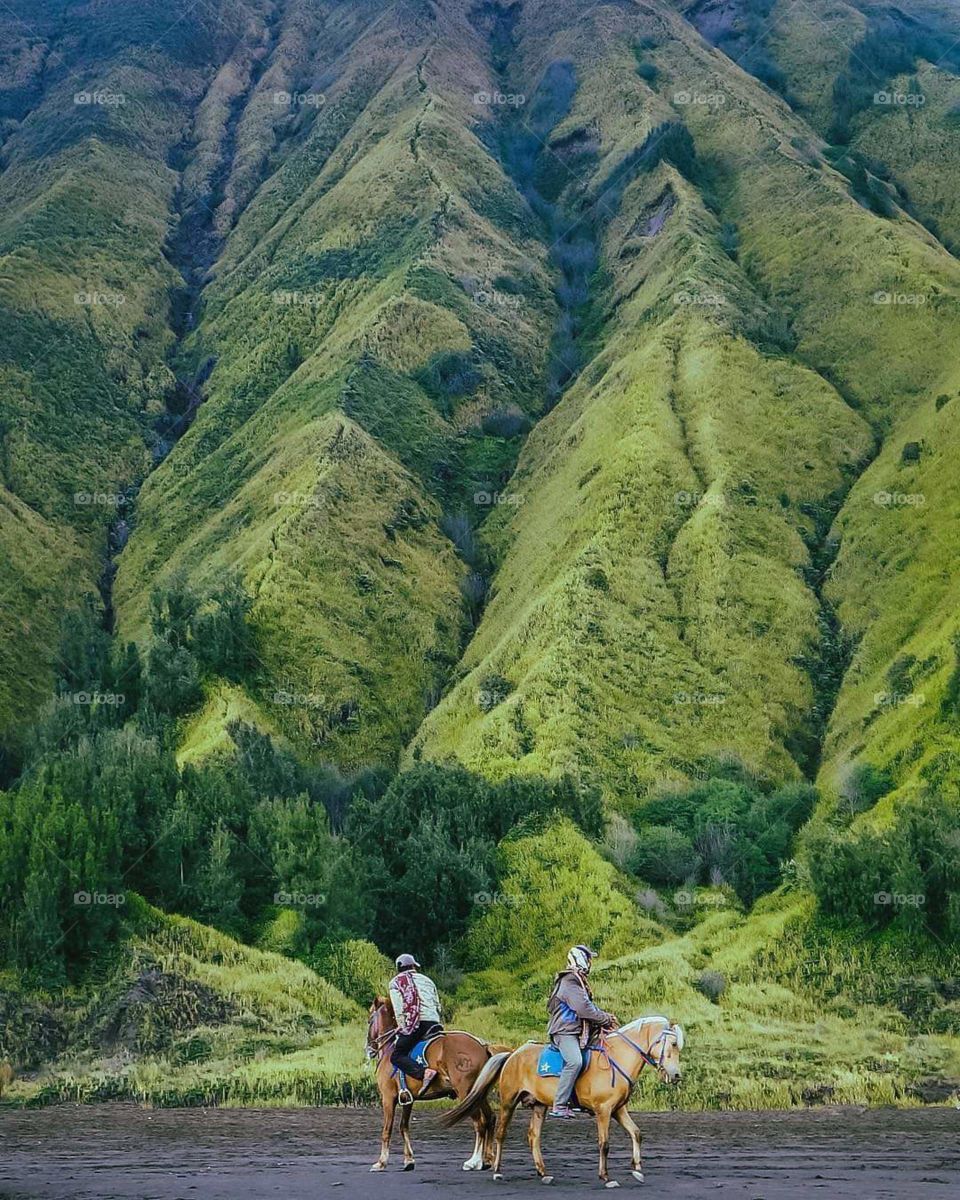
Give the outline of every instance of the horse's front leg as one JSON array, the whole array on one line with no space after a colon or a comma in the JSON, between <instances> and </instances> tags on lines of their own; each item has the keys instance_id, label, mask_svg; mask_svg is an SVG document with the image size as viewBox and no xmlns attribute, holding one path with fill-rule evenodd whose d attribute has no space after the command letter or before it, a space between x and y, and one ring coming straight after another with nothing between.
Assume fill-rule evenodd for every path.
<instances>
[{"instance_id":1,"label":"horse's front leg","mask_svg":"<svg viewBox=\"0 0 960 1200\"><path fill-rule=\"evenodd\" d=\"M608 1174L608 1167L610 1112L610 1107L605 1105L596 1109L596 1117L599 1158L599 1177L606 1187L619 1187L618 1181L610 1180Z\"/></svg>"},{"instance_id":2,"label":"horse's front leg","mask_svg":"<svg viewBox=\"0 0 960 1200\"><path fill-rule=\"evenodd\" d=\"M492 1163L495 1122L493 1110L485 1099L480 1110L484 1120L484 1126L482 1152L482 1169L489 1169Z\"/></svg>"},{"instance_id":3,"label":"horse's front leg","mask_svg":"<svg viewBox=\"0 0 960 1200\"><path fill-rule=\"evenodd\" d=\"M411 1171L415 1169L415 1162L414 1153L409 1133L409 1127L412 1110L412 1106L405 1106L401 1108L400 1129L403 1138L404 1156L403 1171Z\"/></svg>"},{"instance_id":4,"label":"horse's front leg","mask_svg":"<svg viewBox=\"0 0 960 1200\"><path fill-rule=\"evenodd\" d=\"M536 1104L532 1112L528 1132L528 1140L536 1169L542 1183L549 1184L553 1182L553 1176L547 1173L542 1153L541 1140L543 1126L546 1113L546 1105Z\"/></svg>"},{"instance_id":5,"label":"horse's front leg","mask_svg":"<svg viewBox=\"0 0 960 1200\"><path fill-rule=\"evenodd\" d=\"M641 1131L631 1118L626 1101L614 1114L617 1120L630 1137L632 1148L632 1160L631 1165L633 1177L639 1182L643 1182L644 1178L642 1170L641 1150L642 1138Z\"/></svg>"},{"instance_id":6,"label":"horse's front leg","mask_svg":"<svg viewBox=\"0 0 960 1200\"><path fill-rule=\"evenodd\" d=\"M397 1094L395 1089L388 1095L381 1091L381 1096L383 1108L383 1121L380 1156L377 1161L369 1170L373 1171L382 1171L386 1169L389 1157L390 1142L392 1134L397 1103Z\"/></svg>"}]
</instances>

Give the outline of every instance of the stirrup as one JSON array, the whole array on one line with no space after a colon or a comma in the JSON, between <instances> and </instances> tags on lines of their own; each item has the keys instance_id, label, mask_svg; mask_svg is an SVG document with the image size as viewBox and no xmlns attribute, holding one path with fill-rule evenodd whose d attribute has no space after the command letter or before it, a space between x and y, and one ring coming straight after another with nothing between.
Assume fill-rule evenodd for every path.
<instances>
[{"instance_id":1,"label":"stirrup","mask_svg":"<svg viewBox=\"0 0 960 1200\"><path fill-rule=\"evenodd\" d=\"M413 1104L414 1098L408 1087L403 1087L399 1090L398 1097L398 1102L401 1107L406 1107Z\"/></svg>"}]
</instances>

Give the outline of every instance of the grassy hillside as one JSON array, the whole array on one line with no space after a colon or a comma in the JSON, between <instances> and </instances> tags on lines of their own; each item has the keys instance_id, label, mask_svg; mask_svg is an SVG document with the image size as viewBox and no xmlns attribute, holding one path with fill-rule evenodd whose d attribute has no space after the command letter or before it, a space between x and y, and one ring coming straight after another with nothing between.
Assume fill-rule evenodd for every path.
<instances>
[{"instance_id":1,"label":"grassy hillside","mask_svg":"<svg viewBox=\"0 0 960 1200\"><path fill-rule=\"evenodd\" d=\"M532 221L473 129L479 120L462 77L489 88L489 72L475 48L477 36L456 4L437 26L411 6L399 6L373 21L374 10L340 5L327 24L349 7L353 39L327 74L323 89L297 93L315 103L295 115L252 201L230 230L203 294L202 320L182 351L196 369L211 363L197 420L141 492L136 532L122 558L116 591L122 631L141 632L148 586L175 569L203 582L227 565L239 565L254 599L263 660L250 689L275 722L305 750L348 766L393 759L437 695L459 651L468 606L461 589L469 572L449 534L457 529L463 551L481 515L473 494L494 489L515 458L524 409L533 410L551 304L542 250L532 243ZM297 66L302 80L321 69L322 39ZM246 157L245 126L260 91L253 91L237 129L236 155ZM314 705L277 705L278 692L319 697Z\"/></svg>"},{"instance_id":2,"label":"grassy hillside","mask_svg":"<svg viewBox=\"0 0 960 1200\"><path fill-rule=\"evenodd\" d=\"M536 427L509 488L523 502L498 512L486 526L499 565L484 618L464 657L457 686L426 720L412 754L451 755L488 771L584 769L627 807L651 784L709 770L709 761L732 751L760 777L779 778L814 766L838 671L831 613L819 586L833 548L826 536L832 517L883 436L953 383L956 263L901 212L882 220L850 195L850 184L819 155L817 139L785 106L664 16L639 20L603 8L597 15L592 55L579 56L573 107L542 152L545 173L578 137L592 140L562 184L561 204L594 228L600 268L592 278L584 345L591 357L556 409ZM528 5L518 22L517 85L537 86L523 75L523 49L535 64L561 55L571 14L553 5L550 16ZM936 294L938 302L924 307L875 302L881 289ZM688 131L693 143L679 159L663 120ZM482 704L485 680L504 679L497 705ZM647 136L662 140L661 155L629 155ZM637 40L644 41L648 70L637 72ZM604 99L613 90L620 99L613 111Z\"/></svg>"},{"instance_id":3,"label":"grassy hillside","mask_svg":"<svg viewBox=\"0 0 960 1200\"><path fill-rule=\"evenodd\" d=\"M0 401L0 486L4 498L3 601L0 632L4 655L0 692L2 739L15 749L30 717L50 690L57 628L65 608L96 592L113 527L112 549L122 544L130 517L128 498L150 467L154 425L166 409L175 381L166 360L173 339L167 318L170 294L182 280L163 253L178 179L169 162L196 98L238 37L256 9L227 3L184 24L188 5L146 7L136 2L113 4L109 25L95 21L89 34L71 20L63 0L16 3L10 6L0 49L4 86L0 99L3 168L0 180L0 320L3 324Z\"/></svg>"}]
</instances>

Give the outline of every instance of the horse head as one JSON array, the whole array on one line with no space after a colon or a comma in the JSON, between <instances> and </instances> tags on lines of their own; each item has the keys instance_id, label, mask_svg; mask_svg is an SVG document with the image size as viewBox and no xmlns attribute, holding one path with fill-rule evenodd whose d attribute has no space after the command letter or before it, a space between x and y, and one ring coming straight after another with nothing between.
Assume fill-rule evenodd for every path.
<instances>
[{"instance_id":1,"label":"horse head","mask_svg":"<svg viewBox=\"0 0 960 1200\"><path fill-rule=\"evenodd\" d=\"M655 1041L651 1049L655 1052L657 1069L664 1083L672 1085L680 1084L682 1077L680 1055L684 1045L684 1031L680 1025L671 1021Z\"/></svg>"},{"instance_id":2,"label":"horse head","mask_svg":"<svg viewBox=\"0 0 960 1200\"><path fill-rule=\"evenodd\" d=\"M367 1057L372 1058L377 1056L385 1043L396 1028L396 1022L392 1006L388 998L380 995L374 997L368 1011L369 1015L366 1048Z\"/></svg>"}]
</instances>

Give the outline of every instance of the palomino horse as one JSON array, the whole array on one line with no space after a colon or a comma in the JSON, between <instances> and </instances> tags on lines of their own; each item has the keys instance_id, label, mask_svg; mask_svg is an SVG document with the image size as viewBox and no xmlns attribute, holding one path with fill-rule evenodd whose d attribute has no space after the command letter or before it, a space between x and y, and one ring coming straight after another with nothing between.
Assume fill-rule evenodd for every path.
<instances>
[{"instance_id":1,"label":"palomino horse","mask_svg":"<svg viewBox=\"0 0 960 1200\"><path fill-rule=\"evenodd\" d=\"M415 1099L465 1098L494 1051L510 1052L503 1046L492 1047L464 1031L447 1031L429 1045L426 1052L427 1063L439 1072L422 1096L422 1082L408 1076L407 1085ZM380 1156L370 1170L381 1171L387 1167L390 1143L403 1080L390 1063L390 1053L397 1034L397 1027L392 1005L387 998L377 996L370 1007L367 1046L368 1056L377 1060L376 1077L384 1114ZM474 1152L463 1164L463 1170L483 1170L489 1167L494 1115L485 1099L481 1098L471 1109L476 1135ZM414 1170L415 1160L408 1129L413 1104L401 1105L400 1126L404 1147L404 1171Z\"/></svg>"},{"instance_id":2,"label":"palomino horse","mask_svg":"<svg viewBox=\"0 0 960 1200\"><path fill-rule=\"evenodd\" d=\"M684 1043L683 1028L661 1016L645 1016L608 1033L592 1051L589 1062L577 1081L576 1095L580 1105L594 1114L597 1126L600 1180L608 1187L620 1186L607 1175L610 1118L615 1118L630 1136L632 1147L632 1175L642 1183L641 1134L627 1110L631 1091L644 1066L653 1066L665 1083L678 1084L681 1078L679 1055ZM545 1114L556 1093L557 1077L540 1077L537 1071L543 1044L529 1042L510 1053L495 1053L485 1065L467 1097L441 1118L441 1124L449 1128L487 1102L487 1095L499 1078L501 1106L496 1129L493 1161L494 1179L500 1179L504 1139L515 1109L520 1102L532 1108L528 1139L538 1175L545 1184L554 1180L548 1175L541 1150L541 1135Z\"/></svg>"}]
</instances>

